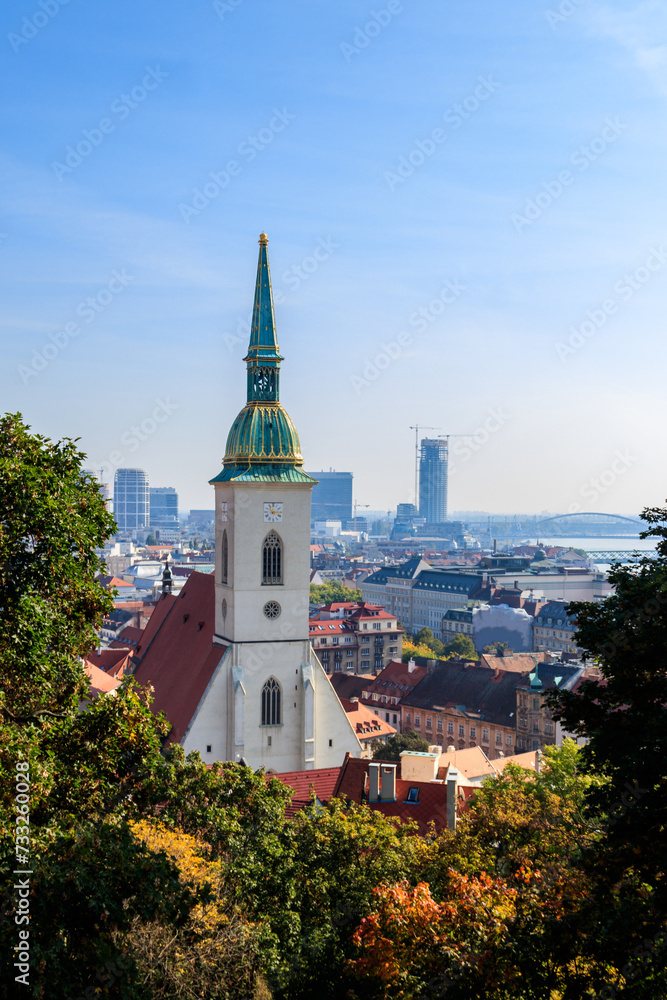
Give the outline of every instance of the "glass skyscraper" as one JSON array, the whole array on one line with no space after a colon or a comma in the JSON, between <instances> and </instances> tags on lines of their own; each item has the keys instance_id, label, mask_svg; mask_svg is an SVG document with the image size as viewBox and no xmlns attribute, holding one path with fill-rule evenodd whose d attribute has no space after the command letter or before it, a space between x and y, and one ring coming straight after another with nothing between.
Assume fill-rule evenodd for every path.
<instances>
[{"instance_id":1,"label":"glass skyscraper","mask_svg":"<svg viewBox=\"0 0 667 1000\"><path fill-rule=\"evenodd\" d=\"M421 451L419 469L419 518L424 518L427 523L438 524L445 522L447 515L448 457L448 443L446 439L426 439L421 440Z\"/></svg>"},{"instance_id":2,"label":"glass skyscraper","mask_svg":"<svg viewBox=\"0 0 667 1000\"><path fill-rule=\"evenodd\" d=\"M114 513L118 526L119 531L130 531L148 526L150 519L150 496L148 476L144 470L134 468L116 469L114 481Z\"/></svg>"}]
</instances>

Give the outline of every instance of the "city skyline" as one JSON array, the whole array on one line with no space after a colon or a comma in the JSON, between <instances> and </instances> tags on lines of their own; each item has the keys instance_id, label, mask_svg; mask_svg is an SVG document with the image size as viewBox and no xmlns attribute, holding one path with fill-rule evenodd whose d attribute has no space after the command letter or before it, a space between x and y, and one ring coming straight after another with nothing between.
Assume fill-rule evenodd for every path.
<instances>
[{"instance_id":1,"label":"city skyline","mask_svg":"<svg viewBox=\"0 0 667 1000\"><path fill-rule=\"evenodd\" d=\"M152 483L175 486L184 509L212 507L210 480L220 463L227 428L242 401L238 378L248 338L257 235L265 229L270 239L278 336L284 359L282 397L299 430L306 467L353 470L356 502L381 510L414 500L412 424L432 425L451 437L449 474L449 510L536 511L594 510L632 513L665 500L660 474L665 416L662 321L667 255L662 243L664 137L653 126L667 95L666 53L654 40L664 33L666 12L649 4L575 4L566 16L555 3L538 8L524 0L503 11L486 2L482 15L461 2L368 6L356 0L277 12L267 3L206 4L194 11L150 1L139 10L123 1L107 12L56 4L56 14L3 9L6 106L0 253L4 253L3 368L1 385L5 410L20 410L34 430L53 438L79 437L90 468L144 467Z\"/></svg>"}]
</instances>

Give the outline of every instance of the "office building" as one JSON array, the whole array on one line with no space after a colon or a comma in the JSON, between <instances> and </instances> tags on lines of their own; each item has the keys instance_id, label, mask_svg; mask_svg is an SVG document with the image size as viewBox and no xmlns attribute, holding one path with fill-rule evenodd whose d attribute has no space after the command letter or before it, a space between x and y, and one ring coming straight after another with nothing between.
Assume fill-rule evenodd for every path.
<instances>
[{"instance_id":1,"label":"office building","mask_svg":"<svg viewBox=\"0 0 667 1000\"><path fill-rule=\"evenodd\" d=\"M447 439L422 439L419 469L419 515L428 524L442 524L447 518L448 448Z\"/></svg>"},{"instance_id":2,"label":"office building","mask_svg":"<svg viewBox=\"0 0 667 1000\"><path fill-rule=\"evenodd\" d=\"M150 517L150 500L148 476L144 470L134 468L122 469L116 469L114 481L114 513L119 531L130 531L149 526Z\"/></svg>"},{"instance_id":3,"label":"office building","mask_svg":"<svg viewBox=\"0 0 667 1000\"><path fill-rule=\"evenodd\" d=\"M178 495L175 489L170 487L151 487L149 491L150 497L150 525L152 529L166 529L177 530L179 526L178 503Z\"/></svg>"},{"instance_id":4,"label":"office building","mask_svg":"<svg viewBox=\"0 0 667 1000\"><path fill-rule=\"evenodd\" d=\"M313 489L311 517L313 521L339 520L343 523L353 518L353 474L349 472L338 472L331 470L327 471L310 472L307 474L317 481Z\"/></svg>"}]
</instances>

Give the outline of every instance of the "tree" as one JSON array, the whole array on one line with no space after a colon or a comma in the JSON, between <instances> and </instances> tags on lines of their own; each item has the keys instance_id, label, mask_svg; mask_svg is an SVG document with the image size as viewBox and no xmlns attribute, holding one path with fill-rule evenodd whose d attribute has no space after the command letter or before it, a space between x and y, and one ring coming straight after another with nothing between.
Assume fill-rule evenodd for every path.
<instances>
[{"instance_id":1,"label":"tree","mask_svg":"<svg viewBox=\"0 0 667 1000\"><path fill-rule=\"evenodd\" d=\"M147 536L145 544L147 546L157 546L158 542L154 534L151 533Z\"/></svg>"},{"instance_id":2,"label":"tree","mask_svg":"<svg viewBox=\"0 0 667 1000\"><path fill-rule=\"evenodd\" d=\"M361 589L351 589L336 581L329 581L323 584L310 586L310 602L319 605L337 602L361 602L363 599Z\"/></svg>"},{"instance_id":3,"label":"tree","mask_svg":"<svg viewBox=\"0 0 667 1000\"><path fill-rule=\"evenodd\" d=\"M417 657L429 659L435 659L434 651L429 647L425 645L416 645L408 640L404 640L402 648L402 661L406 662Z\"/></svg>"},{"instance_id":4,"label":"tree","mask_svg":"<svg viewBox=\"0 0 667 1000\"><path fill-rule=\"evenodd\" d=\"M497 642L489 644L483 648L483 653L499 656L502 656L504 652L510 650L509 643L502 641L497 641Z\"/></svg>"},{"instance_id":5,"label":"tree","mask_svg":"<svg viewBox=\"0 0 667 1000\"><path fill-rule=\"evenodd\" d=\"M405 750L420 752L427 752L429 747L428 741L417 733L411 730L408 730L403 733L395 733L383 744L379 745L375 750L372 759L388 761L400 761L400 753Z\"/></svg>"},{"instance_id":6,"label":"tree","mask_svg":"<svg viewBox=\"0 0 667 1000\"><path fill-rule=\"evenodd\" d=\"M588 740L582 752L583 767L590 773L598 772L607 780L591 788L587 799L590 807L604 814L602 847L594 847L588 859L597 876L599 896L616 900L608 916L601 948L632 958L632 951L661 930L667 917L665 830L667 826L667 576L667 508L647 508L640 517L650 526L639 536L657 538L655 558L645 556L630 564L615 564L608 575L615 592L601 604L571 602L565 610L577 621L576 643L598 664L602 679L585 681L576 692L552 692L548 699L555 716L570 731Z\"/></svg>"},{"instance_id":7,"label":"tree","mask_svg":"<svg viewBox=\"0 0 667 1000\"><path fill-rule=\"evenodd\" d=\"M470 636L462 634L455 634L444 646L444 651L447 656L455 655L465 660L478 660L479 656L476 650L472 639Z\"/></svg>"},{"instance_id":8,"label":"tree","mask_svg":"<svg viewBox=\"0 0 667 1000\"><path fill-rule=\"evenodd\" d=\"M69 438L55 443L45 437L32 434L19 413L0 418L0 496L2 500L0 540L0 714L6 719L27 720L74 709L89 687L80 658L98 642L95 627L113 607L113 599L94 578L106 569L96 550L117 527L99 491L99 484L82 470L83 455Z\"/></svg>"}]
</instances>

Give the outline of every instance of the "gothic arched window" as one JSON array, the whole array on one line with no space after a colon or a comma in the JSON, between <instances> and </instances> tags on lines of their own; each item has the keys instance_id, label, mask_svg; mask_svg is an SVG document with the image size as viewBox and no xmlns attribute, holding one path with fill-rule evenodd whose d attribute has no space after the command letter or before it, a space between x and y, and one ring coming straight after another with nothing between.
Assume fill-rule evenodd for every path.
<instances>
[{"instance_id":1,"label":"gothic arched window","mask_svg":"<svg viewBox=\"0 0 667 1000\"><path fill-rule=\"evenodd\" d=\"M261 713L261 725L277 725L281 724L281 690L277 681L273 678L269 678L262 688Z\"/></svg>"},{"instance_id":2,"label":"gothic arched window","mask_svg":"<svg viewBox=\"0 0 667 1000\"><path fill-rule=\"evenodd\" d=\"M227 584L228 580L228 542L227 533L225 529L222 536L221 555L221 583Z\"/></svg>"},{"instance_id":3,"label":"gothic arched window","mask_svg":"<svg viewBox=\"0 0 667 1000\"><path fill-rule=\"evenodd\" d=\"M262 549L262 585L282 585L283 580L282 551L282 543L276 532L272 531L265 538Z\"/></svg>"}]
</instances>

